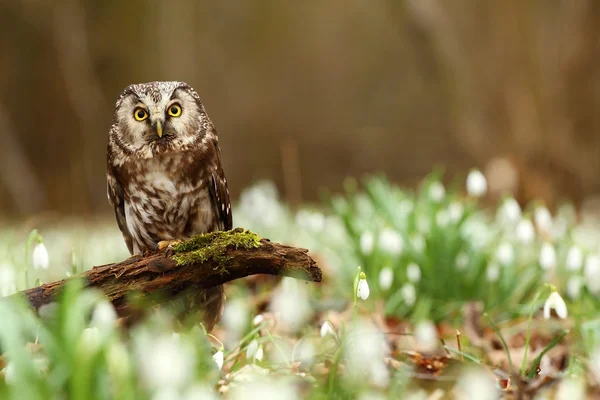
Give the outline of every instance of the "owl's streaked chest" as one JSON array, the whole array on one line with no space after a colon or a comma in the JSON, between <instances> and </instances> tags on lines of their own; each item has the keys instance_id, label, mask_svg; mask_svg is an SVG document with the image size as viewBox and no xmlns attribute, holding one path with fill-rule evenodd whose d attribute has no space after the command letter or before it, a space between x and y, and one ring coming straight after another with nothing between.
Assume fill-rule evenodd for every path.
<instances>
[{"instance_id":1,"label":"owl's streaked chest","mask_svg":"<svg viewBox=\"0 0 600 400\"><path fill-rule=\"evenodd\" d=\"M175 154L171 156L146 160L133 166L132 177L124 189L125 205L125 211L130 231L136 242L145 243L150 246L160 240L177 239L204 232L210 229L212 222L212 211L209 190L205 179L199 173L191 174L183 169L183 165L189 165L188 154Z\"/></svg>"}]
</instances>

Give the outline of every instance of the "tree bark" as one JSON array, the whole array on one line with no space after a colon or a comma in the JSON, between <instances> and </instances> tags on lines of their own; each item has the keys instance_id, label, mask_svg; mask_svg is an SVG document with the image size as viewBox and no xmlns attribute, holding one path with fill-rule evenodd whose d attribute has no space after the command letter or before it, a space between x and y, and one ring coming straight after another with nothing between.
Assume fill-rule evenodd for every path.
<instances>
[{"instance_id":1,"label":"tree bark","mask_svg":"<svg viewBox=\"0 0 600 400\"><path fill-rule=\"evenodd\" d=\"M83 279L87 287L97 288L113 303L117 310L127 307L127 296L134 293L150 298L154 294L160 295L160 300L152 300L158 302L172 300L180 293L189 289L214 287L233 280L256 274L265 274L287 276L315 282L321 282L322 273L316 263L308 254L308 250L271 242L267 239L260 239L255 248L236 247L232 245L226 246L219 256L178 265L177 257L185 256L194 251L178 252L167 256L164 251L142 256L134 256L118 263L94 267L86 272L64 280L46 283L38 287L28 289L13 295L25 297L35 310L54 301L57 294L70 279L79 278ZM233 230L234 235L243 231ZM208 246L202 245L201 250Z\"/></svg>"}]
</instances>

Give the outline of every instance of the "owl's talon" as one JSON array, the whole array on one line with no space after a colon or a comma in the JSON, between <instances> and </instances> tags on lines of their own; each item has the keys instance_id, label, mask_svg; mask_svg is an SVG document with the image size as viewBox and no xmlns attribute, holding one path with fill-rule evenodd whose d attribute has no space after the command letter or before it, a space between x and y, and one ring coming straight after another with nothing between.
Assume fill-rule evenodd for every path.
<instances>
[{"instance_id":1,"label":"owl's talon","mask_svg":"<svg viewBox=\"0 0 600 400\"><path fill-rule=\"evenodd\" d=\"M158 251L165 251L164 256L166 257L170 257L173 253L173 247L181 243L183 241L179 240L164 240L159 242L158 242L156 247Z\"/></svg>"}]
</instances>

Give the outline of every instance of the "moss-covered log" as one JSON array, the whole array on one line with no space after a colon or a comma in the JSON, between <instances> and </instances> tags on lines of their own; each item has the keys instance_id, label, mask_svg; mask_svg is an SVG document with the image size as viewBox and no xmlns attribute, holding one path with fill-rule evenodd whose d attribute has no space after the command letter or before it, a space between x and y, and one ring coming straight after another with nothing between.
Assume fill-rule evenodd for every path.
<instances>
[{"instance_id":1,"label":"moss-covered log","mask_svg":"<svg viewBox=\"0 0 600 400\"><path fill-rule=\"evenodd\" d=\"M99 288L118 310L126 305L128 295L136 293L146 297L156 294L163 300L171 300L179 293L196 288L209 288L237 279L256 274L266 274L287 276L317 282L321 282L321 271L314 260L308 254L308 250L271 242L252 233L238 228L232 231L211 233L197 236L174 246L167 254L163 251L143 256L134 256L122 262L95 267L84 273L71 278L82 278L88 287ZM52 282L17 293L15 296L24 296L35 309L51 302L69 279Z\"/></svg>"}]
</instances>

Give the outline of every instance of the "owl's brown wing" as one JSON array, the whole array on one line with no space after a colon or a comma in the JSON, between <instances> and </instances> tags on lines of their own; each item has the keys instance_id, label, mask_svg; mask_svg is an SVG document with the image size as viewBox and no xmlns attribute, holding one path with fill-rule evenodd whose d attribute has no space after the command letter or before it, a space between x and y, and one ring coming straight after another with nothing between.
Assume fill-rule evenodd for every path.
<instances>
[{"instance_id":1,"label":"owl's brown wing","mask_svg":"<svg viewBox=\"0 0 600 400\"><path fill-rule=\"evenodd\" d=\"M114 207L116 219L119 227L122 233L128 249L131 254L133 254L133 246L132 237L129 231L126 223L124 197L122 188L115 178L109 173L107 176L107 192L109 203Z\"/></svg>"},{"instance_id":2,"label":"owl's brown wing","mask_svg":"<svg viewBox=\"0 0 600 400\"><path fill-rule=\"evenodd\" d=\"M220 165L216 169L211 175L212 184L210 187L210 194L214 212L218 219L217 223L220 230L232 230L232 216L230 202L230 197L223 171Z\"/></svg>"}]
</instances>

